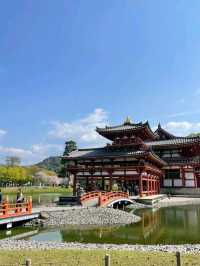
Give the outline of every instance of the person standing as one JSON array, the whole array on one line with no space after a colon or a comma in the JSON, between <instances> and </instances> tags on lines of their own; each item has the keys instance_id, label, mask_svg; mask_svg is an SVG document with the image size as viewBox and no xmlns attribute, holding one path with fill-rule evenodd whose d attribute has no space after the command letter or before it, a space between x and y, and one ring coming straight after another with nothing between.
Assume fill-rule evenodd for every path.
<instances>
[{"instance_id":1,"label":"person standing","mask_svg":"<svg viewBox=\"0 0 200 266\"><path fill-rule=\"evenodd\" d=\"M22 203L24 201L23 192L22 194L22 189L19 189L17 193L16 203L17 202L18 203Z\"/></svg>"}]
</instances>

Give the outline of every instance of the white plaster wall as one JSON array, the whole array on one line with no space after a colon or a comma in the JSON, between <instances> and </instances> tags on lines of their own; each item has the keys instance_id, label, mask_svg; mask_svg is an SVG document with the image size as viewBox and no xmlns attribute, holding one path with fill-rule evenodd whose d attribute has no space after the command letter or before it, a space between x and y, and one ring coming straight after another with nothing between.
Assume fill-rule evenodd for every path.
<instances>
[{"instance_id":1,"label":"white plaster wall","mask_svg":"<svg viewBox=\"0 0 200 266\"><path fill-rule=\"evenodd\" d=\"M185 172L185 179L194 179L194 173L192 172Z\"/></svg>"},{"instance_id":2,"label":"white plaster wall","mask_svg":"<svg viewBox=\"0 0 200 266\"><path fill-rule=\"evenodd\" d=\"M164 186L171 187L172 185L172 180L170 179L165 179L164 182Z\"/></svg>"},{"instance_id":3,"label":"white plaster wall","mask_svg":"<svg viewBox=\"0 0 200 266\"><path fill-rule=\"evenodd\" d=\"M195 185L195 184L194 180L186 180L185 183L185 187L194 187Z\"/></svg>"},{"instance_id":4,"label":"white plaster wall","mask_svg":"<svg viewBox=\"0 0 200 266\"><path fill-rule=\"evenodd\" d=\"M137 174L137 171L126 171L126 174Z\"/></svg>"},{"instance_id":5,"label":"white plaster wall","mask_svg":"<svg viewBox=\"0 0 200 266\"><path fill-rule=\"evenodd\" d=\"M174 179L174 186L177 187L181 187L182 185L182 179Z\"/></svg>"},{"instance_id":6,"label":"white plaster wall","mask_svg":"<svg viewBox=\"0 0 200 266\"><path fill-rule=\"evenodd\" d=\"M109 174L105 171L102 171L102 175L107 175Z\"/></svg>"},{"instance_id":7,"label":"white plaster wall","mask_svg":"<svg viewBox=\"0 0 200 266\"><path fill-rule=\"evenodd\" d=\"M124 174L124 171L114 171L113 174Z\"/></svg>"},{"instance_id":8,"label":"white plaster wall","mask_svg":"<svg viewBox=\"0 0 200 266\"><path fill-rule=\"evenodd\" d=\"M84 175L92 175L88 172L84 172Z\"/></svg>"},{"instance_id":9,"label":"white plaster wall","mask_svg":"<svg viewBox=\"0 0 200 266\"><path fill-rule=\"evenodd\" d=\"M95 175L101 175L101 172L95 172Z\"/></svg>"}]
</instances>

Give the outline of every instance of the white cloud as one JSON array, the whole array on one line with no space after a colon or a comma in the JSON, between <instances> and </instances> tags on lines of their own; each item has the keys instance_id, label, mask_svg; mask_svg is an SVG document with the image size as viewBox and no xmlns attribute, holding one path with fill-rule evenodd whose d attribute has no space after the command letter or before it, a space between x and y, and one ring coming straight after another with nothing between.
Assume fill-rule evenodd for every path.
<instances>
[{"instance_id":1,"label":"white cloud","mask_svg":"<svg viewBox=\"0 0 200 266\"><path fill-rule=\"evenodd\" d=\"M10 155L15 156L19 156L21 158L26 158L27 156L31 156L33 155L32 151L18 148L12 147L6 147L0 146L0 149L1 155L3 154L7 156Z\"/></svg>"},{"instance_id":2,"label":"white cloud","mask_svg":"<svg viewBox=\"0 0 200 266\"><path fill-rule=\"evenodd\" d=\"M74 121L70 123L66 122L52 122L53 128L49 133L49 135L55 138L60 139L66 140L68 139L72 139L83 145L93 144L93 145L97 146L106 142L95 130L96 127L104 127L107 123L108 125L107 120L108 116L106 111L100 108L98 108L94 110L94 112L89 114L81 119Z\"/></svg>"},{"instance_id":3,"label":"white cloud","mask_svg":"<svg viewBox=\"0 0 200 266\"><path fill-rule=\"evenodd\" d=\"M200 123L193 123L186 121L177 122L175 121L170 121L172 122L168 122L166 125L162 126L168 131L172 133L177 135L184 136L194 132L200 132Z\"/></svg>"},{"instance_id":4,"label":"white cloud","mask_svg":"<svg viewBox=\"0 0 200 266\"><path fill-rule=\"evenodd\" d=\"M6 135L7 133L5 130L1 129L0 130L0 139Z\"/></svg>"},{"instance_id":5,"label":"white cloud","mask_svg":"<svg viewBox=\"0 0 200 266\"><path fill-rule=\"evenodd\" d=\"M170 118L181 117L182 116L193 115L200 114L200 110L195 110L193 111L186 111L170 114L166 117Z\"/></svg>"},{"instance_id":6,"label":"white cloud","mask_svg":"<svg viewBox=\"0 0 200 266\"><path fill-rule=\"evenodd\" d=\"M32 149L33 154L39 154L43 155L48 154L52 151L52 152L57 151L55 152L60 152L62 153L64 149L64 145L56 144L48 144L38 143L40 144L36 144L32 145L31 151Z\"/></svg>"},{"instance_id":7,"label":"white cloud","mask_svg":"<svg viewBox=\"0 0 200 266\"><path fill-rule=\"evenodd\" d=\"M2 162L3 162L6 156L18 156L22 160L22 164L26 164L24 165L36 163L50 156L56 155L60 155L63 153L64 149L64 145L54 144L46 144L38 143L40 144L35 144L30 147L30 149L24 149L13 147L8 147L0 146L0 157Z\"/></svg>"}]
</instances>

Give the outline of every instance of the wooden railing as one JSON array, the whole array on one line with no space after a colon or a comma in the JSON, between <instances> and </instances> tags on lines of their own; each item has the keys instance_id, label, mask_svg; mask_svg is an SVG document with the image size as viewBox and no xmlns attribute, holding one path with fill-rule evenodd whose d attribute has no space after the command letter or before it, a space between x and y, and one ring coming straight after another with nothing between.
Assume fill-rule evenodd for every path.
<instances>
[{"instance_id":1,"label":"wooden railing","mask_svg":"<svg viewBox=\"0 0 200 266\"><path fill-rule=\"evenodd\" d=\"M81 203L85 201L95 199L93 198L98 198L99 202L99 204L97 205L101 206L105 205L113 199L128 198L129 198L129 196L127 192L117 192L119 191L114 192L96 191L92 191L94 192L89 192L80 197L80 201Z\"/></svg>"},{"instance_id":2,"label":"wooden railing","mask_svg":"<svg viewBox=\"0 0 200 266\"><path fill-rule=\"evenodd\" d=\"M101 206L105 205L115 199L128 198L129 198L129 196L127 192L107 192L107 193L102 195L102 193L99 197L99 206Z\"/></svg>"},{"instance_id":3,"label":"wooden railing","mask_svg":"<svg viewBox=\"0 0 200 266\"><path fill-rule=\"evenodd\" d=\"M22 203L18 203L12 204L14 203L9 203L8 200L6 200L1 204L0 205L0 219L3 219L13 217L21 216L29 214L33 213L32 212L32 198L30 197L29 199Z\"/></svg>"}]
</instances>

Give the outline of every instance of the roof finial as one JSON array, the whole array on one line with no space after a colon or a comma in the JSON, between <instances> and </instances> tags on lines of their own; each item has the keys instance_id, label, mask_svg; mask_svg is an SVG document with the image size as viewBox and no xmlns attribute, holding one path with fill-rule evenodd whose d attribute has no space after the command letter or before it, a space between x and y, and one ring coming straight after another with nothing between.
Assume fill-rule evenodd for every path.
<instances>
[{"instance_id":1,"label":"roof finial","mask_svg":"<svg viewBox=\"0 0 200 266\"><path fill-rule=\"evenodd\" d=\"M132 122L130 117L128 116L127 116L124 122L124 125L130 125Z\"/></svg>"},{"instance_id":2,"label":"roof finial","mask_svg":"<svg viewBox=\"0 0 200 266\"><path fill-rule=\"evenodd\" d=\"M158 128L159 129L161 129L161 125L159 121Z\"/></svg>"}]
</instances>

